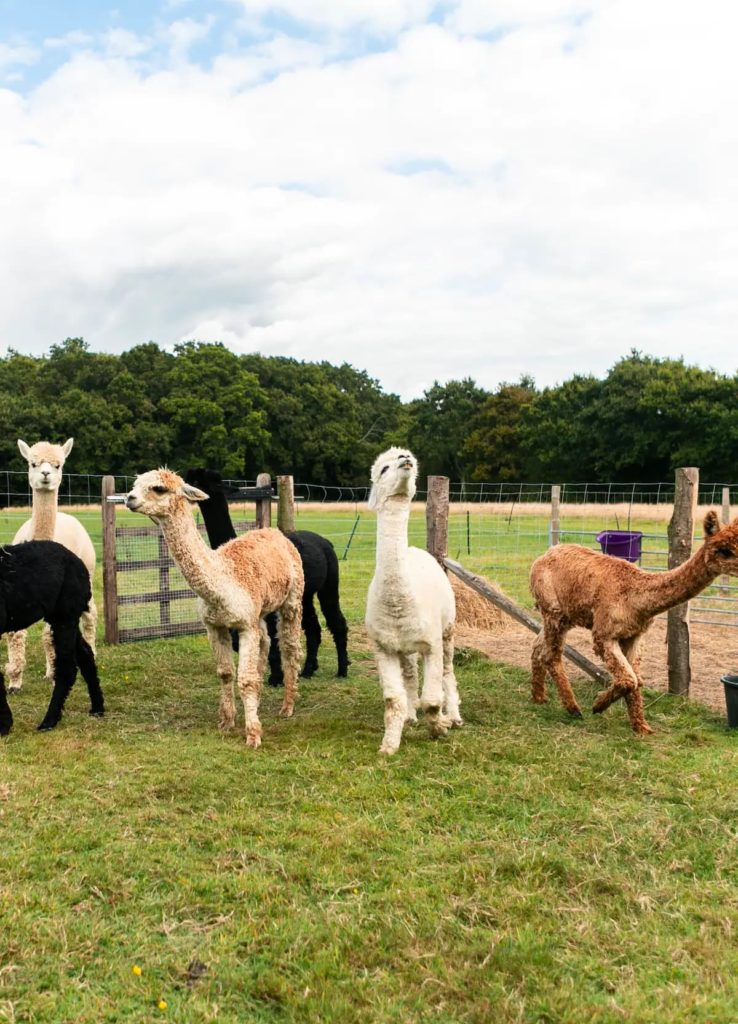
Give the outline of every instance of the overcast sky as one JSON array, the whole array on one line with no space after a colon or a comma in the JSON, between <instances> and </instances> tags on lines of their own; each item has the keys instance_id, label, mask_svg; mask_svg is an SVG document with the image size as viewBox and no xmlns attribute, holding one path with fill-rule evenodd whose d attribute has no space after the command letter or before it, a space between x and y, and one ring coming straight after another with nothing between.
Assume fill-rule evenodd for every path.
<instances>
[{"instance_id":1,"label":"overcast sky","mask_svg":"<svg viewBox=\"0 0 738 1024\"><path fill-rule=\"evenodd\" d=\"M119 351L151 338L165 347L184 339L221 340L234 350L354 363L406 398L417 396L434 381L470 375L487 388L529 372L543 385L585 370L600 374L632 347L732 372L738 367L738 115L738 6L725 0L375 0L133 0L109 8L95 0L0 0L0 347L38 353L67 336L84 336L95 350Z\"/></svg>"}]
</instances>

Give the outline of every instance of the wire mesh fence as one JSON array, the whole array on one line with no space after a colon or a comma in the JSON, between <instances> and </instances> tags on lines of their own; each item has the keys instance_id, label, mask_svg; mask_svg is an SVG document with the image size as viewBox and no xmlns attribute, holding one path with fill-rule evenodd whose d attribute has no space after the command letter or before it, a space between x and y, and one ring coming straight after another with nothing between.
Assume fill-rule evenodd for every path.
<instances>
[{"instance_id":1,"label":"wire mesh fence","mask_svg":"<svg viewBox=\"0 0 738 1024\"><path fill-rule=\"evenodd\" d=\"M552 537L552 483L450 483L448 552L472 571L488 577L517 602L530 608L528 577L531 564L557 538L560 543L580 543L599 550L598 535L606 531L627 531L641 533L640 567L657 572L667 569L668 551L667 529L672 510L675 483L562 483L556 537ZM355 621L362 619L367 589L374 571L376 527L374 515L366 510L369 486L345 487L295 482L295 528L312 530L332 540L340 561L347 616ZM83 521L101 558L100 500L102 477L70 474L65 475L58 503ZM1 471L0 476L0 543L10 543L20 525L29 516L31 497L25 473ZM738 626L738 587L729 579L721 578L692 602L692 620L708 624ZM699 488L699 506L724 508L724 498L738 505L738 484L702 483ZM159 564L132 574L120 593L125 596L157 590ZM419 489L409 522L410 544L425 547L424 488ZM194 598L169 601L170 626L195 618ZM144 626L142 605L120 606L125 629ZM230 497L232 517L239 522L250 522L253 516L253 504ZM177 592L186 586L174 566L169 566L169 588ZM155 546L137 560L152 561L159 557L156 536L145 543ZM115 478L118 492L129 489L134 475ZM253 481L225 480L232 489L253 485ZM130 527L141 527L140 519L120 510L119 516L130 515ZM694 542L701 541L701 517L697 519ZM152 598L149 614L161 617ZM136 535L123 536L120 543L133 543Z\"/></svg>"}]
</instances>

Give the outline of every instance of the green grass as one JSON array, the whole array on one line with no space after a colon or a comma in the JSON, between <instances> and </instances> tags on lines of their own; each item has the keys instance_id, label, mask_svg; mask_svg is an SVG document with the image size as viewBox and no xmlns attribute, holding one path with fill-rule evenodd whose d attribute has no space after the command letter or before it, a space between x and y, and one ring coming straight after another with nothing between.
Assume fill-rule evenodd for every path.
<instances>
[{"instance_id":1,"label":"green grass","mask_svg":"<svg viewBox=\"0 0 738 1024\"><path fill-rule=\"evenodd\" d=\"M419 727L410 731L394 759L381 759L382 703L372 657L354 646L350 680L334 681L334 651L325 643L317 679L305 682L294 720L278 720L279 693L266 689L262 705L264 747L249 751L240 732L222 737L216 728L217 686L206 641L196 637L102 649L99 658L109 712L102 722L87 717L84 688L78 681L60 727L48 735L34 732L48 698L35 639L25 690L13 699L15 729L0 745L0 1020L20 1022L383 1022L729 1022L738 1020L738 840L737 739L710 713L673 697L647 695L649 720L659 731L645 741L632 737L621 705L602 717L569 722L555 701L543 709L529 703L526 674L459 651L458 674L467 727L435 743ZM207 967L198 979L187 969L196 960ZM594 694L585 684L579 692L586 706Z\"/></svg>"}]
</instances>

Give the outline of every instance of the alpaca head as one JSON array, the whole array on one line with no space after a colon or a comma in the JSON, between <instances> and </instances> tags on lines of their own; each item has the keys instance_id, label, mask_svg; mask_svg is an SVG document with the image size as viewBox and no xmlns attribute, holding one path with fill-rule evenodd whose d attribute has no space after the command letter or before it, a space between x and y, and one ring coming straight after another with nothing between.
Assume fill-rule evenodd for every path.
<instances>
[{"instance_id":1,"label":"alpaca head","mask_svg":"<svg viewBox=\"0 0 738 1024\"><path fill-rule=\"evenodd\" d=\"M706 563L716 574L726 574L738 576L738 519L721 527L716 512L711 510L704 516L703 527L705 539L703 550Z\"/></svg>"},{"instance_id":2,"label":"alpaca head","mask_svg":"<svg viewBox=\"0 0 738 1024\"><path fill-rule=\"evenodd\" d=\"M379 510L391 497L411 501L415 493L418 468L416 459L409 449L401 447L391 447L377 458L372 467L371 474L372 486L368 501L369 510Z\"/></svg>"},{"instance_id":3,"label":"alpaca head","mask_svg":"<svg viewBox=\"0 0 738 1024\"><path fill-rule=\"evenodd\" d=\"M201 490L187 483L175 473L165 468L147 472L138 476L126 498L126 505L130 510L144 514L156 519L165 519L182 512L188 502L197 502L206 500L208 495Z\"/></svg>"},{"instance_id":4,"label":"alpaca head","mask_svg":"<svg viewBox=\"0 0 738 1024\"><path fill-rule=\"evenodd\" d=\"M57 491L62 480L62 471L65 461L73 447L73 438L69 438L63 445L57 445L41 441L29 447L22 439L18 439L17 444L23 458L27 461L29 468L28 474L30 485L33 491Z\"/></svg>"}]
</instances>

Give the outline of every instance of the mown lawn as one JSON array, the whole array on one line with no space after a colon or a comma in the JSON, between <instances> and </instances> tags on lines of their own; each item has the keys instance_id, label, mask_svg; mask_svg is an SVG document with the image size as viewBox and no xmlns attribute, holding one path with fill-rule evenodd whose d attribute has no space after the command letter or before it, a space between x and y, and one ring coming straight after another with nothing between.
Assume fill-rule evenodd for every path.
<instances>
[{"instance_id":1,"label":"mown lawn","mask_svg":"<svg viewBox=\"0 0 738 1024\"><path fill-rule=\"evenodd\" d=\"M263 701L264 747L247 751L241 733L221 736L216 727L217 687L206 642L198 637L100 649L100 664L109 712L102 722L87 717L85 691L78 681L59 729L50 734L35 733L48 696L36 640L25 690L13 699L16 728L0 746L0 1020L19 1022L397 1022L733 1022L738 1020L738 740L718 717L673 697L650 695L649 720L659 731L645 741L632 737L621 705L602 717L569 722L555 701L543 709L529 703L526 673L489 663L473 652L460 652L457 667L467 727L435 743L418 726L392 760L379 758L382 706L371 655L354 645L350 680L334 681L334 651L325 643L318 678L305 682L294 720L278 720L279 693L267 689Z\"/></svg>"}]
</instances>

